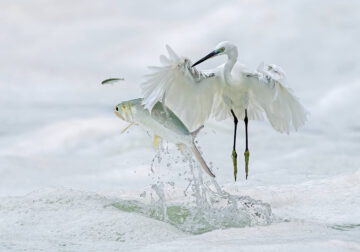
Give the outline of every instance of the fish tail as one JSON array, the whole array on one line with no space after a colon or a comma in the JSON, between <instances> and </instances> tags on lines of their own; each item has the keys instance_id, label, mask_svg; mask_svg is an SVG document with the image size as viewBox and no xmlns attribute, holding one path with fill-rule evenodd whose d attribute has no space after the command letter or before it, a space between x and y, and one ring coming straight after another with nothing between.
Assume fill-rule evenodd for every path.
<instances>
[{"instance_id":1,"label":"fish tail","mask_svg":"<svg viewBox=\"0 0 360 252\"><path fill-rule=\"evenodd\" d=\"M200 130L204 128L204 125L201 126L197 129L194 131L190 133L193 138L195 138L200 131Z\"/></svg>"},{"instance_id":2,"label":"fish tail","mask_svg":"<svg viewBox=\"0 0 360 252\"><path fill-rule=\"evenodd\" d=\"M195 157L207 174L214 178L215 176L210 169L201 155L201 154L197 148L193 142L191 148L195 156Z\"/></svg>"}]
</instances>

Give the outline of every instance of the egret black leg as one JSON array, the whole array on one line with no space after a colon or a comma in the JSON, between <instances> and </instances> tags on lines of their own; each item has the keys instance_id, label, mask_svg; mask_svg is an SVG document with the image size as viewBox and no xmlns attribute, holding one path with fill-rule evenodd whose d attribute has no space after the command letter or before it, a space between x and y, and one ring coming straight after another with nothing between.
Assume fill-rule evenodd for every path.
<instances>
[{"instance_id":1,"label":"egret black leg","mask_svg":"<svg viewBox=\"0 0 360 252\"><path fill-rule=\"evenodd\" d=\"M245 126L246 145L245 152L244 151L245 161L245 168L246 178L247 180L248 174L248 168L249 158L248 141L248 124L247 109L245 109L245 116L244 120Z\"/></svg>"},{"instance_id":2,"label":"egret black leg","mask_svg":"<svg viewBox=\"0 0 360 252\"><path fill-rule=\"evenodd\" d=\"M233 110L231 108L231 113L234 119L234 133L233 148L232 155L234 171L234 176L236 182L237 176L237 161L236 144L236 140L237 128L238 120Z\"/></svg>"}]
</instances>

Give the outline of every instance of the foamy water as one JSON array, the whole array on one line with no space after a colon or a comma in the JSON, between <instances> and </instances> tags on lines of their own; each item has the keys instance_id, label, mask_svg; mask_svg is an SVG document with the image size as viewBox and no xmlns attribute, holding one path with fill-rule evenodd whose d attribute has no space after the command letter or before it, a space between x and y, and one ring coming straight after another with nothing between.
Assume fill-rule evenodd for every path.
<instances>
[{"instance_id":1,"label":"foamy water","mask_svg":"<svg viewBox=\"0 0 360 252\"><path fill-rule=\"evenodd\" d=\"M2 10L0 44L3 53L0 64L0 250L5 251L173 251L233 251L360 251L360 128L359 113L360 70L358 1L235 1L225 2L209 1L172 3L168 2L127 2L110 1L95 3L80 1L47 2L33 0L22 3L3 1L0 5ZM151 134L134 126L123 134L119 134L126 124L113 115L113 107L123 100L139 97L141 76L147 72L146 66L157 64L166 43L170 44L178 53L196 60L208 53L220 40L232 40L239 46L240 61L254 69L262 61L281 65L288 74L289 83L311 114L307 125L298 132L284 135L274 132L268 122L249 122L250 165L248 181L243 170L244 129L240 122L237 150L239 154L238 182L234 183L231 155L233 126L231 120L220 122L210 121L199 134L197 144L216 175L215 182L200 172L196 164L183 156L173 144L163 142L160 152L153 151ZM118 85L101 86L100 82L107 77L124 77L125 81ZM220 58L204 63L204 68L219 65L226 58Z\"/></svg>"}]
</instances>

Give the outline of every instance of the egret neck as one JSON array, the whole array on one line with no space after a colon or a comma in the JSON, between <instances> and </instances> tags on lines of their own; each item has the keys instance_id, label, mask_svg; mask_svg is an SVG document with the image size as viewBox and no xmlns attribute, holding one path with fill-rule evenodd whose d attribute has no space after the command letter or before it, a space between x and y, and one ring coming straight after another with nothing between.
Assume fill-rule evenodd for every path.
<instances>
[{"instance_id":1,"label":"egret neck","mask_svg":"<svg viewBox=\"0 0 360 252\"><path fill-rule=\"evenodd\" d=\"M232 50L226 53L228 58L227 62L225 63L224 70L224 76L225 80L229 85L231 84L233 80L232 77L231 72L237 60L238 54L237 49L235 46Z\"/></svg>"}]
</instances>

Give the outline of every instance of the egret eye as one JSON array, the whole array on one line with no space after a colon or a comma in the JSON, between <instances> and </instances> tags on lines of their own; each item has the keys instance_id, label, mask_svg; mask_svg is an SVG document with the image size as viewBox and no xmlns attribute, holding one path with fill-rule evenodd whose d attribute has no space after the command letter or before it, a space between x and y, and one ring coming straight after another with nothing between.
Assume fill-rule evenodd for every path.
<instances>
[{"instance_id":1,"label":"egret eye","mask_svg":"<svg viewBox=\"0 0 360 252\"><path fill-rule=\"evenodd\" d=\"M116 105L116 111L118 111L118 107Z\"/></svg>"},{"instance_id":2,"label":"egret eye","mask_svg":"<svg viewBox=\"0 0 360 252\"><path fill-rule=\"evenodd\" d=\"M222 47L220 48L215 51L216 53L217 54L222 53L226 50L224 49L226 48Z\"/></svg>"}]
</instances>

